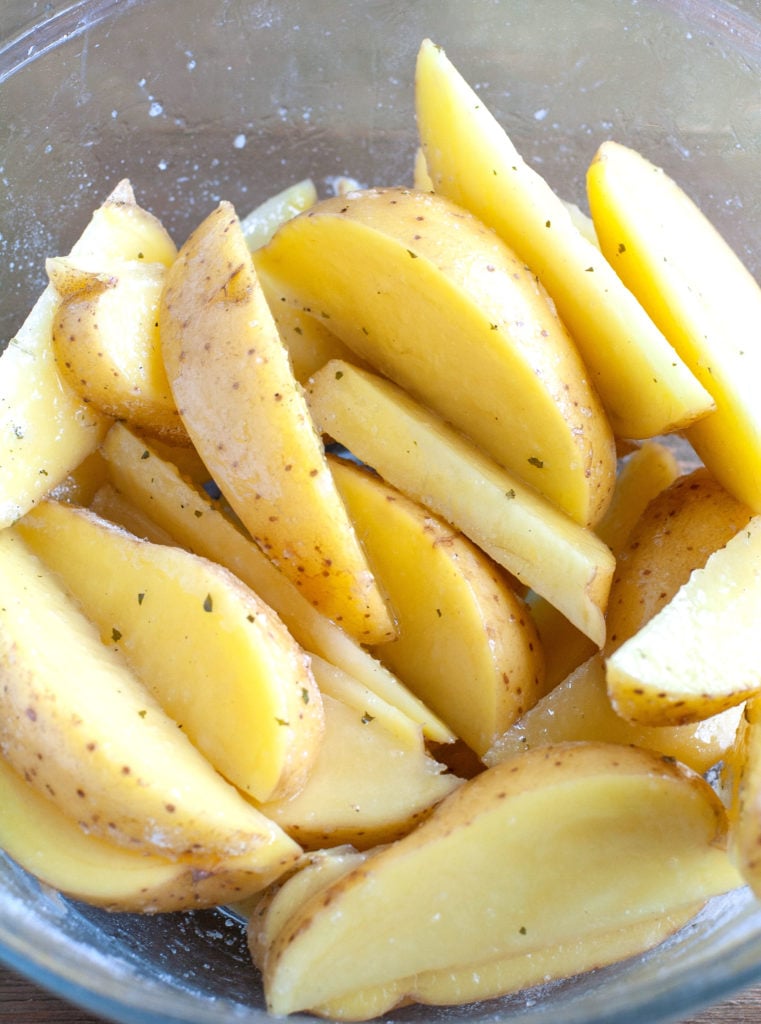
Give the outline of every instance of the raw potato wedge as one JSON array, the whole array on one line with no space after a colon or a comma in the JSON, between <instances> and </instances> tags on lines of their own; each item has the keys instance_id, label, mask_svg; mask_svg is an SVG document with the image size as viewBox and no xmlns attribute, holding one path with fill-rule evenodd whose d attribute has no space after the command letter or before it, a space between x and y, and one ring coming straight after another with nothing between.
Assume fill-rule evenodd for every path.
<instances>
[{"instance_id":1,"label":"raw potato wedge","mask_svg":"<svg viewBox=\"0 0 761 1024\"><path fill-rule=\"evenodd\" d=\"M602 541L503 470L473 444L391 382L340 361L331 361L313 377L308 390L310 408L317 424L398 490L424 505L465 534L500 565L559 608L567 618L600 647L605 639L604 610L614 566L614 556Z\"/></svg>"},{"instance_id":2,"label":"raw potato wedge","mask_svg":"<svg viewBox=\"0 0 761 1024\"><path fill-rule=\"evenodd\" d=\"M321 699L306 656L271 609L229 572L217 564L180 549L143 541L86 510L45 500L16 525L28 545L61 579L86 616L97 625L102 642L117 650L171 718L180 723L185 734L222 775L248 795L262 801L292 795L303 787L318 753L323 731ZM116 566L118 570L103 573L101 566Z\"/></svg>"},{"instance_id":3,"label":"raw potato wedge","mask_svg":"<svg viewBox=\"0 0 761 1024\"><path fill-rule=\"evenodd\" d=\"M0 847L22 867L41 881L67 896L112 911L150 913L161 913L215 906L250 897L269 884L273 876L272 866L257 849L235 856L174 862L153 854L125 848L86 832L51 801L45 798L0 759Z\"/></svg>"},{"instance_id":4,"label":"raw potato wedge","mask_svg":"<svg viewBox=\"0 0 761 1024\"><path fill-rule=\"evenodd\" d=\"M217 774L171 718L163 711L117 653L102 643L96 629L66 594L57 579L27 547L14 527L0 533L0 755L24 778L89 833L134 849L155 853L172 860L198 856L217 859L258 850L263 872L270 869L274 878L296 861L300 848Z\"/></svg>"},{"instance_id":5,"label":"raw potato wedge","mask_svg":"<svg viewBox=\"0 0 761 1024\"><path fill-rule=\"evenodd\" d=\"M369 558L371 568L387 593L397 619L399 635L395 641L373 648L375 655L392 670L479 755L537 699L541 691L543 667L541 646L528 609L493 563L464 536L370 472L346 460L331 459L333 475Z\"/></svg>"},{"instance_id":6,"label":"raw potato wedge","mask_svg":"<svg viewBox=\"0 0 761 1024\"><path fill-rule=\"evenodd\" d=\"M331 331L364 360L464 433L501 465L543 494L584 526L597 521L609 502L615 473L615 452L610 426L575 348L534 274L495 235L470 214L441 197L411 189L368 189L317 203L309 212L286 223L255 257L269 294L325 320Z\"/></svg>"},{"instance_id":7,"label":"raw potato wedge","mask_svg":"<svg viewBox=\"0 0 761 1024\"><path fill-rule=\"evenodd\" d=\"M15 337L0 356L0 528L11 524L70 473L100 442L110 421L88 405L59 378L51 342L52 325L59 298L53 287L47 286ZM72 250L71 258L101 260L137 258L140 252L147 261L171 262L177 249L157 219L137 205L131 185L121 182L92 218Z\"/></svg>"},{"instance_id":8,"label":"raw potato wedge","mask_svg":"<svg viewBox=\"0 0 761 1024\"><path fill-rule=\"evenodd\" d=\"M749 642L761 618L761 516L756 516L736 535L708 558L704 568L695 570L669 603L633 636L622 644L606 661L606 677L611 702L618 713L633 723L649 725L677 725L700 720L741 703L761 690L761 667L754 644Z\"/></svg>"},{"instance_id":9,"label":"raw potato wedge","mask_svg":"<svg viewBox=\"0 0 761 1024\"><path fill-rule=\"evenodd\" d=\"M618 552L617 565L610 592L607 611L608 634L605 650L609 655L627 639L631 637L671 600L695 569L702 568L711 554L723 546L747 525L752 516L752 510L729 493L703 466L678 478L652 500L632 530L628 543Z\"/></svg>"},{"instance_id":10,"label":"raw potato wedge","mask_svg":"<svg viewBox=\"0 0 761 1024\"><path fill-rule=\"evenodd\" d=\"M318 198L316 188L311 178L305 178L269 197L243 217L241 221L241 228L249 249L253 252L268 242L281 224L314 205Z\"/></svg>"},{"instance_id":11,"label":"raw potato wedge","mask_svg":"<svg viewBox=\"0 0 761 1024\"><path fill-rule=\"evenodd\" d=\"M579 231L565 204L538 173L526 164L502 127L438 46L426 39L420 47L416 70L416 106L419 135L435 191L470 210L487 225L493 228L542 281L585 361L591 381L599 392L616 436L642 439L684 427L712 410L714 400L672 348L631 292L623 285L598 248Z\"/></svg>"},{"instance_id":12,"label":"raw potato wedge","mask_svg":"<svg viewBox=\"0 0 761 1024\"><path fill-rule=\"evenodd\" d=\"M192 441L225 497L259 546L318 609L363 643L393 638L396 631L334 484L321 441L313 427L301 388L297 383L257 277L237 216L229 203L221 203L186 241L168 274L159 314L163 355L175 400Z\"/></svg>"},{"instance_id":13,"label":"raw potato wedge","mask_svg":"<svg viewBox=\"0 0 761 1024\"><path fill-rule=\"evenodd\" d=\"M730 807L730 847L731 853L745 881L749 884L756 896L761 897L761 798L761 698L756 697L747 701L739 726L735 744L727 758L726 773L729 779Z\"/></svg>"},{"instance_id":14,"label":"raw potato wedge","mask_svg":"<svg viewBox=\"0 0 761 1024\"><path fill-rule=\"evenodd\" d=\"M604 516L595 528L595 532L610 548L615 556L620 554L637 522L651 501L662 491L676 480L680 474L679 464L672 450L659 442L648 440L621 461L612 500ZM595 648L591 641L565 618L552 604L534 594L528 594L527 599L532 616L538 631L545 658L545 672L543 692L548 693L572 672L593 655Z\"/></svg>"},{"instance_id":15,"label":"raw potato wedge","mask_svg":"<svg viewBox=\"0 0 761 1024\"><path fill-rule=\"evenodd\" d=\"M369 710L361 711L323 693L326 724L325 734L315 766L303 790L289 799L259 804L260 809L305 849L315 849L348 843L359 849L393 841L408 833L445 797L462 783L456 776L444 773L443 767L426 754L420 733L407 743L378 722Z\"/></svg>"},{"instance_id":16,"label":"raw potato wedge","mask_svg":"<svg viewBox=\"0 0 761 1024\"><path fill-rule=\"evenodd\" d=\"M331 332L325 322L299 309L277 302L275 295L268 291L266 279L263 286L271 306L275 322L281 339L288 352L295 378L303 385L307 383L310 376L333 358L339 358L364 365L344 343Z\"/></svg>"},{"instance_id":17,"label":"raw potato wedge","mask_svg":"<svg viewBox=\"0 0 761 1024\"><path fill-rule=\"evenodd\" d=\"M680 187L659 168L634 151L613 141L602 144L588 171L589 201L602 249L624 283L630 288L716 403L716 411L689 428L686 435L705 465L739 499L761 513L761 411L756 383L761 375L761 346L747 327L761 320L761 288L711 223Z\"/></svg>"},{"instance_id":18,"label":"raw potato wedge","mask_svg":"<svg viewBox=\"0 0 761 1024\"><path fill-rule=\"evenodd\" d=\"M421 724L427 737L436 742L451 742L454 738L452 732L390 672L333 622L316 610L302 594L214 504L209 497L182 478L174 465L159 456L153 446L148 445L121 423L112 426L103 443L103 451L113 482L134 505L185 548L220 563L234 573L276 611L297 641L307 650L339 666L414 722Z\"/></svg>"},{"instance_id":19,"label":"raw potato wedge","mask_svg":"<svg viewBox=\"0 0 761 1024\"><path fill-rule=\"evenodd\" d=\"M724 807L708 784L699 776L665 758L633 748L602 744L568 744L537 751L489 770L457 789L413 834L370 855L363 863L309 897L281 924L262 961L268 1010L277 1015L334 1004L342 998L425 972L440 972L445 990L450 973L469 969L476 976L480 965L536 952L540 957L567 944L593 943L592 967L599 961L599 938L655 921L738 885L740 880L726 853L727 827ZM427 998L437 1003L437 985L431 985ZM574 973L584 965L572 955Z\"/></svg>"},{"instance_id":20,"label":"raw potato wedge","mask_svg":"<svg viewBox=\"0 0 761 1024\"><path fill-rule=\"evenodd\" d=\"M734 707L702 721L678 726L640 726L626 721L614 710L608 695L604 659L598 651L550 691L496 741L483 758L484 764L491 766L540 746L571 741L588 741L630 744L671 756L701 774L718 763L732 747L742 712L741 707Z\"/></svg>"},{"instance_id":21,"label":"raw potato wedge","mask_svg":"<svg viewBox=\"0 0 761 1024\"><path fill-rule=\"evenodd\" d=\"M81 269L69 259L58 258L47 260L48 276L61 297L53 322L53 348L59 374L83 399L109 417L127 420L147 433L177 441L186 439L185 431L174 402L164 368L158 330L157 310L167 268L161 263L147 263L143 260L128 260L112 263L102 271Z\"/></svg>"}]
</instances>

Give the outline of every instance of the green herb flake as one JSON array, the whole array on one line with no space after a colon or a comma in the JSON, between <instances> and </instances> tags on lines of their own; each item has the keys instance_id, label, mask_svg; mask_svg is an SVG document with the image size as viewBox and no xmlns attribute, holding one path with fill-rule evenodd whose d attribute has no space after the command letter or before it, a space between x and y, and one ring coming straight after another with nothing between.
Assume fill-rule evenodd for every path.
<instances>
[{"instance_id":1,"label":"green herb flake","mask_svg":"<svg viewBox=\"0 0 761 1024\"><path fill-rule=\"evenodd\" d=\"M407 249L408 254L412 259L416 259L418 258L418 254L417 254L413 251L409 249Z\"/></svg>"},{"instance_id":2,"label":"green herb flake","mask_svg":"<svg viewBox=\"0 0 761 1024\"><path fill-rule=\"evenodd\" d=\"M521 926L519 929L519 933L522 935L526 935L527 934L527 930L526 926Z\"/></svg>"},{"instance_id":3,"label":"green herb flake","mask_svg":"<svg viewBox=\"0 0 761 1024\"><path fill-rule=\"evenodd\" d=\"M339 370L335 372L335 378L336 380L340 380L343 376L343 371Z\"/></svg>"},{"instance_id":4,"label":"green herb flake","mask_svg":"<svg viewBox=\"0 0 761 1024\"><path fill-rule=\"evenodd\" d=\"M194 516L197 518L201 518L203 515L203 511L198 509L194 511Z\"/></svg>"},{"instance_id":5,"label":"green herb flake","mask_svg":"<svg viewBox=\"0 0 761 1024\"><path fill-rule=\"evenodd\" d=\"M302 702L307 706L310 702L310 694L308 688L302 686L301 695Z\"/></svg>"},{"instance_id":6,"label":"green herb flake","mask_svg":"<svg viewBox=\"0 0 761 1024\"><path fill-rule=\"evenodd\" d=\"M289 721L280 718L276 716L275 719L278 725L287 727L290 725Z\"/></svg>"},{"instance_id":7,"label":"green herb flake","mask_svg":"<svg viewBox=\"0 0 761 1024\"><path fill-rule=\"evenodd\" d=\"M122 635L121 631L117 628L113 626L111 635L113 642L117 642L121 639Z\"/></svg>"},{"instance_id":8,"label":"green herb flake","mask_svg":"<svg viewBox=\"0 0 761 1024\"><path fill-rule=\"evenodd\" d=\"M618 244L618 254L622 254L626 252L626 245L622 242Z\"/></svg>"},{"instance_id":9,"label":"green herb flake","mask_svg":"<svg viewBox=\"0 0 761 1024\"><path fill-rule=\"evenodd\" d=\"M365 711L361 717L361 724L368 724L373 721L375 716L371 715L369 712Z\"/></svg>"},{"instance_id":10,"label":"green herb flake","mask_svg":"<svg viewBox=\"0 0 761 1024\"><path fill-rule=\"evenodd\" d=\"M536 468L540 469L544 468L544 461L535 456L533 456L528 459L529 464L530 464Z\"/></svg>"},{"instance_id":11,"label":"green herb flake","mask_svg":"<svg viewBox=\"0 0 761 1024\"><path fill-rule=\"evenodd\" d=\"M142 709L138 711L138 715L144 720L147 714L147 710L146 709Z\"/></svg>"},{"instance_id":12,"label":"green herb flake","mask_svg":"<svg viewBox=\"0 0 761 1024\"><path fill-rule=\"evenodd\" d=\"M142 605L143 602L145 597L145 592L139 592L137 595L137 600L139 605Z\"/></svg>"},{"instance_id":13,"label":"green herb flake","mask_svg":"<svg viewBox=\"0 0 761 1024\"><path fill-rule=\"evenodd\" d=\"M14 436L19 440L24 438L24 428L20 425L14 425L13 430Z\"/></svg>"},{"instance_id":14,"label":"green herb flake","mask_svg":"<svg viewBox=\"0 0 761 1024\"><path fill-rule=\"evenodd\" d=\"M150 451L146 449L147 450L144 450L141 456L141 460L145 460L149 458L150 458Z\"/></svg>"},{"instance_id":15,"label":"green herb flake","mask_svg":"<svg viewBox=\"0 0 761 1024\"><path fill-rule=\"evenodd\" d=\"M443 614L441 609L440 608L436 608L436 611L437 617L442 618Z\"/></svg>"},{"instance_id":16,"label":"green herb flake","mask_svg":"<svg viewBox=\"0 0 761 1024\"><path fill-rule=\"evenodd\" d=\"M507 497L510 501L516 498L516 494L515 490L512 488L505 492L506 499Z\"/></svg>"},{"instance_id":17,"label":"green herb flake","mask_svg":"<svg viewBox=\"0 0 761 1024\"><path fill-rule=\"evenodd\" d=\"M204 599L203 606L204 612L211 613L213 609L213 600L211 594L207 594L206 598Z\"/></svg>"}]
</instances>

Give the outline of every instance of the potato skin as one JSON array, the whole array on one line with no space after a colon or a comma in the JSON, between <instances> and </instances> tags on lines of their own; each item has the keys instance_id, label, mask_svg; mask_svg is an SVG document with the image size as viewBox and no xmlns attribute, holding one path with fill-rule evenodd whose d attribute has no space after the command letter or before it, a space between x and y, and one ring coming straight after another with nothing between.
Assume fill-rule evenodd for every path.
<instances>
[{"instance_id":1,"label":"potato skin","mask_svg":"<svg viewBox=\"0 0 761 1024\"><path fill-rule=\"evenodd\" d=\"M619 556L609 596L607 615L608 631L605 652L608 656L667 604L695 569L703 567L710 554L721 547L748 523L753 514L751 509L728 492L705 467L701 467L680 477L652 501L633 530L628 543Z\"/></svg>"}]
</instances>

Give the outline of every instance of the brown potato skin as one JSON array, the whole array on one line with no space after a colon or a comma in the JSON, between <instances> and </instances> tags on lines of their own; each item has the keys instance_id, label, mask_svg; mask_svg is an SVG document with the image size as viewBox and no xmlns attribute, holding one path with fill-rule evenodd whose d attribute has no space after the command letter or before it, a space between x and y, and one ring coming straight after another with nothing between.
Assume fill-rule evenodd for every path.
<instances>
[{"instance_id":1,"label":"brown potato skin","mask_svg":"<svg viewBox=\"0 0 761 1024\"><path fill-rule=\"evenodd\" d=\"M628 543L619 555L608 601L606 656L611 654L667 604L695 569L703 567L711 553L725 545L753 516L752 510L728 492L703 466L681 476L650 503L632 532Z\"/></svg>"}]
</instances>

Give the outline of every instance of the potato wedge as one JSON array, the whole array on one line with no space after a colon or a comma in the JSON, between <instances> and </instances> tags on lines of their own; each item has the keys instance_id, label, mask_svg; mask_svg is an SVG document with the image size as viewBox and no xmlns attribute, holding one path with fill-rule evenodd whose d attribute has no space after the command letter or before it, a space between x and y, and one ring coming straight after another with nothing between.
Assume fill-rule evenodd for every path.
<instances>
[{"instance_id":1,"label":"potato wedge","mask_svg":"<svg viewBox=\"0 0 761 1024\"><path fill-rule=\"evenodd\" d=\"M348 843L359 849L393 841L408 833L443 799L462 783L456 776L444 773L443 767L426 754L421 732L406 742L389 730L367 709L360 711L324 693L326 729L318 758L308 781L300 793L290 798L258 804L261 810L305 849L316 849Z\"/></svg>"},{"instance_id":2,"label":"potato wedge","mask_svg":"<svg viewBox=\"0 0 761 1024\"><path fill-rule=\"evenodd\" d=\"M241 219L241 228L249 249L254 251L267 243L282 223L313 206L318 197L316 188L311 178L305 178L289 186L266 199Z\"/></svg>"},{"instance_id":3,"label":"potato wedge","mask_svg":"<svg viewBox=\"0 0 761 1024\"><path fill-rule=\"evenodd\" d=\"M746 526L752 516L752 510L729 493L703 466L678 478L649 504L632 531L627 544L618 554L617 566L610 592L607 611L608 634L605 650L609 655L627 639L632 636L669 602L695 569L702 568L710 555Z\"/></svg>"},{"instance_id":4,"label":"potato wedge","mask_svg":"<svg viewBox=\"0 0 761 1024\"><path fill-rule=\"evenodd\" d=\"M373 647L374 654L388 666L479 755L537 699L542 687L543 659L538 636L524 602L511 588L506 577L480 549L417 502L411 500L373 474L347 460L330 459L332 472L375 574L388 596L398 622L399 637L393 642Z\"/></svg>"},{"instance_id":5,"label":"potato wedge","mask_svg":"<svg viewBox=\"0 0 761 1024\"><path fill-rule=\"evenodd\" d=\"M308 213L288 221L255 257L259 273L281 300L324 319L332 331L362 358L467 435L498 462L585 525L596 521L608 504L615 474L615 452L610 428L580 358L542 288L520 260L474 217L439 196L408 189L373 189L319 202Z\"/></svg>"},{"instance_id":6,"label":"potato wedge","mask_svg":"<svg viewBox=\"0 0 761 1024\"><path fill-rule=\"evenodd\" d=\"M148 445L122 424L116 423L110 430L103 443L103 451L114 483L133 504L173 537L180 546L220 563L233 572L276 611L299 643L308 651L319 655L343 669L415 722L421 724L427 737L437 742L452 742L453 733L390 672L338 626L315 609L302 594L214 504L209 497L182 478L174 465L159 456L155 448Z\"/></svg>"},{"instance_id":7,"label":"potato wedge","mask_svg":"<svg viewBox=\"0 0 761 1024\"><path fill-rule=\"evenodd\" d=\"M117 649L158 702L217 770L242 791L260 801L289 796L302 789L318 753L323 730L321 699L306 656L271 609L229 572L213 562L184 551L141 540L85 510L45 500L16 525L28 545L62 580L86 616L97 625L102 642ZM102 565L118 566L118 571L98 572Z\"/></svg>"},{"instance_id":8,"label":"potato wedge","mask_svg":"<svg viewBox=\"0 0 761 1024\"><path fill-rule=\"evenodd\" d=\"M0 849L42 882L69 897L112 911L148 913L160 913L214 906L248 898L268 885L281 871L280 865L267 862L258 849L234 856L174 862L154 854L129 849L87 833L73 820L16 773L0 757Z\"/></svg>"},{"instance_id":9,"label":"potato wedge","mask_svg":"<svg viewBox=\"0 0 761 1024\"><path fill-rule=\"evenodd\" d=\"M280 926L262 962L265 993L270 1013L283 1014L331 1004L353 994L425 972L448 974L469 968L475 978L481 965L536 952L541 957L559 946L593 944L589 967L598 964L600 938L684 909L741 883L726 853L727 827L724 807L705 780L667 759L633 748L601 744L567 744L541 750L488 770L456 790L413 834L369 856L363 863L305 900ZM583 969L583 957L576 956L572 971ZM435 984L428 998L438 1001Z\"/></svg>"},{"instance_id":10,"label":"potato wedge","mask_svg":"<svg viewBox=\"0 0 761 1024\"><path fill-rule=\"evenodd\" d=\"M640 154L613 141L602 144L587 173L590 205L603 252L626 285L630 288L716 403L716 411L689 428L686 435L704 463L732 494L761 513L761 414L756 385L761 373L761 347L748 332L748 324L758 323L761 316L761 287L698 207L672 179Z\"/></svg>"},{"instance_id":11,"label":"potato wedge","mask_svg":"<svg viewBox=\"0 0 761 1024\"><path fill-rule=\"evenodd\" d=\"M17 334L0 355L0 528L11 524L70 473L98 445L111 421L87 405L59 379L50 338L52 325L59 298L55 290L47 286ZM94 213L70 255L78 260L93 259L97 261L136 258L140 252L147 261L171 262L177 249L158 220L137 205L130 183L123 181Z\"/></svg>"},{"instance_id":12,"label":"potato wedge","mask_svg":"<svg viewBox=\"0 0 761 1024\"><path fill-rule=\"evenodd\" d=\"M663 490L677 479L680 473L679 464L672 450L660 442L649 440L621 460L612 500L604 516L595 528L595 532L610 548L617 557L624 548L632 530L650 502ZM591 640L575 627L549 602L535 594L528 594L527 601L540 638L545 657L544 693L548 692L594 654L595 647Z\"/></svg>"},{"instance_id":13,"label":"potato wedge","mask_svg":"<svg viewBox=\"0 0 761 1024\"><path fill-rule=\"evenodd\" d=\"M723 547L711 554L703 569L696 569L667 605L606 659L606 677L610 699L617 712L629 721L645 725L677 725L700 720L737 705L761 690L761 667L754 644L748 642L761 618L761 516L755 516Z\"/></svg>"},{"instance_id":14,"label":"potato wedge","mask_svg":"<svg viewBox=\"0 0 761 1024\"><path fill-rule=\"evenodd\" d=\"M264 290L272 309L277 329L283 344L287 350L295 377L302 385L306 385L310 376L333 358L339 358L364 365L364 361L359 360L348 346L333 334L323 321L302 310L279 303L275 294L267 289L267 282L263 281Z\"/></svg>"},{"instance_id":15,"label":"potato wedge","mask_svg":"<svg viewBox=\"0 0 761 1024\"><path fill-rule=\"evenodd\" d=\"M591 380L600 394L616 435L642 439L683 427L712 410L713 398L679 357L629 290L622 284L597 247L580 232L564 203L537 172L526 164L499 123L437 45L426 39L420 47L416 69L416 106L419 134L435 190L468 209L495 230L543 282L585 361Z\"/></svg>"},{"instance_id":16,"label":"potato wedge","mask_svg":"<svg viewBox=\"0 0 761 1024\"><path fill-rule=\"evenodd\" d=\"M504 733L483 756L484 764L491 766L538 747L570 741L587 741L630 744L673 757L697 772L703 773L720 762L732 747L742 712L742 707L733 707L700 722L674 726L649 726L630 723L615 712L608 695L604 659L598 651L543 697L517 722Z\"/></svg>"},{"instance_id":17,"label":"potato wedge","mask_svg":"<svg viewBox=\"0 0 761 1024\"><path fill-rule=\"evenodd\" d=\"M298 845L248 803L240 793L220 777L114 651L102 643L96 629L63 590L56 577L25 545L14 527L0 533L0 757L89 833L132 848L156 853L171 860L197 856L220 858L256 850L275 875L293 864L300 851Z\"/></svg>"},{"instance_id":18,"label":"potato wedge","mask_svg":"<svg viewBox=\"0 0 761 1024\"><path fill-rule=\"evenodd\" d=\"M728 756L725 771L729 785L730 850L736 864L746 882L757 896L761 897L761 859L758 854L761 849L761 698L755 697L747 701L740 722L734 746Z\"/></svg>"},{"instance_id":19,"label":"potato wedge","mask_svg":"<svg viewBox=\"0 0 761 1024\"><path fill-rule=\"evenodd\" d=\"M168 274L159 314L163 354L174 397L191 439L223 494L259 546L319 610L364 643L393 638L396 630L334 485L323 449L261 289L236 215L230 204L221 203L186 241Z\"/></svg>"},{"instance_id":20,"label":"potato wedge","mask_svg":"<svg viewBox=\"0 0 761 1024\"><path fill-rule=\"evenodd\" d=\"M390 382L340 361L332 361L314 376L307 391L311 410L319 427L346 447L401 492L423 504L466 535L499 564L559 608L567 618L599 646L605 639L604 609L614 566L614 558L606 544L503 470L465 438Z\"/></svg>"},{"instance_id":21,"label":"potato wedge","mask_svg":"<svg viewBox=\"0 0 761 1024\"><path fill-rule=\"evenodd\" d=\"M54 355L59 374L82 399L109 417L126 420L148 433L176 441L186 439L185 430L174 402L164 368L158 330L157 309L167 269L162 263L148 263L143 260L127 260L109 264L104 272L80 269L73 261L59 258L47 261L48 276L62 298L54 317L52 334ZM61 270L61 263L73 265Z\"/></svg>"}]
</instances>

